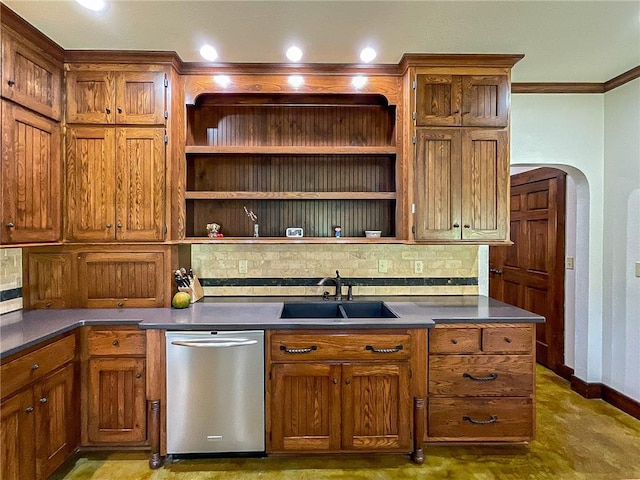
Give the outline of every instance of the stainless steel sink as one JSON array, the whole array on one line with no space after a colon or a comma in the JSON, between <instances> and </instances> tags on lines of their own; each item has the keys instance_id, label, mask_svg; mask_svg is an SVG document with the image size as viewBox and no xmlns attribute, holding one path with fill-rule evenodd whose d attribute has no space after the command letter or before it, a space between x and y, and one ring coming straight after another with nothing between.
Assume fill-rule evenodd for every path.
<instances>
[{"instance_id":1,"label":"stainless steel sink","mask_svg":"<svg viewBox=\"0 0 640 480\"><path fill-rule=\"evenodd\" d=\"M353 318L395 318L399 317L383 302L379 301L374 301L358 302L285 302L280 318L334 318L338 319Z\"/></svg>"}]
</instances>

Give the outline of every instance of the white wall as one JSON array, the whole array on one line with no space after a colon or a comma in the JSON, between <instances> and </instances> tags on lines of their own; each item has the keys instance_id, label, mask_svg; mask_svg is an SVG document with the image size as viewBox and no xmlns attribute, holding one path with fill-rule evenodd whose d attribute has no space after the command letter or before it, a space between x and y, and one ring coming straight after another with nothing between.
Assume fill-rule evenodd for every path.
<instances>
[{"instance_id":1,"label":"white wall","mask_svg":"<svg viewBox=\"0 0 640 480\"><path fill-rule=\"evenodd\" d=\"M603 382L633 398L640 400L640 278L635 277L635 262L640 260L640 78L604 94L605 145L604 156L604 238L603 245L606 256L603 271Z\"/></svg>"},{"instance_id":2,"label":"white wall","mask_svg":"<svg viewBox=\"0 0 640 480\"><path fill-rule=\"evenodd\" d=\"M566 360L573 360L576 377L589 382L602 382L603 348L603 296L602 277L603 273L604 161L604 95L590 94L516 94L512 96L511 147L511 165L538 165L555 166L567 171L575 185L576 199L575 291L566 292L577 299L574 306L575 328L565 322L565 335L573 337L573 342L567 340L564 344L570 348L572 343L575 351L566 353ZM620 391L629 394L625 386Z\"/></svg>"}]
</instances>

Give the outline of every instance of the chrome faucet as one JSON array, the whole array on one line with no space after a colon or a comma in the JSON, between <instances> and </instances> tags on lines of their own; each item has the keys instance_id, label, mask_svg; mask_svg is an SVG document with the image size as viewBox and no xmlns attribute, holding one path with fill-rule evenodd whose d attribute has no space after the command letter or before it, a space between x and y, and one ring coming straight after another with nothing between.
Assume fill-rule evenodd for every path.
<instances>
[{"instance_id":1,"label":"chrome faucet","mask_svg":"<svg viewBox=\"0 0 640 480\"><path fill-rule=\"evenodd\" d=\"M323 285L328 282L335 284L335 294L334 298L337 302L342 300L342 278L341 278L338 270L336 270L336 277L334 278L329 277L325 277L320 280L317 285Z\"/></svg>"}]
</instances>

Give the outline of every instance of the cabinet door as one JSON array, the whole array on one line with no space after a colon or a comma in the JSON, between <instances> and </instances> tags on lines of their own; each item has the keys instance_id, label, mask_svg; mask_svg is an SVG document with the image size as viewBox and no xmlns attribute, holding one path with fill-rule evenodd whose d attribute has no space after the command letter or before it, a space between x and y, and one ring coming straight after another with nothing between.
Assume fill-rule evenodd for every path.
<instances>
[{"instance_id":1,"label":"cabinet door","mask_svg":"<svg viewBox=\"0 0 640 480\"><path fill-rule=\"evenodd\" d=\"M151 241L164 239L165 181L165 153L163 135L165 131L161 128L118 128L117 133L117 159L115 172L116 180L116 191L115 195L117 204L116 219L116 238L121 241Z\"/></svg>"},{"instance_id":2,"label":"cabinet door","mask_svg":"<svg viewBox=\"0 0 640 480\"><path fill-rule=\"evenodd\" d=\"M29 251L26 256L28 275L27 285L28 289L28 308L36 309L47 308L70 308L74 307L72 298L75 284L75 270L72 259L72 253L53 253L33 251Z\"/></svg>"},{"instance_id":3,"label":"cabinet door","mask_svg":"<svg viewBox=\"0 0 640 480\"><path fill-rule=\"evenodd\" d=\"M2 30L2 80L1 92L2 96L55 120L61 120L61 93L62 65L43 53L29 47L4 30Z\"/></svg>"},{"instance_id":4,"label":"cabinet door","mask_svg":"<svg viewBox=\"0 0 640 480\"><path fill-rule=\"evenodd\" d=\"M164 72L117 72L116 77L116 124L151 124L161 125L165 123L165 97Z\"/></svg>"},{"instance_id":5,"label":"cabinet door","mask_svg":"<svg viewBox=\"0 0 640 480\"><path fill-rule=\"evenodd\" d=\"M270 402L271 408L271 423L270 452L307 451L338 451L340 447L340 405L341 371L339 365L312 363L302 363L298 364L276 364L272 366L272 379L273 385Z\"/></svg>"},{"instance_id":6,"label":"cabinet door","mask_svg":"<svg viewBox=\"0 0 640 480\"><path fill-rule=\"evenodd\" d=\"M67 235L70 240L83 241L101 241L114 239L116 227L114 223L115 213L115 201L114 197L115 179L115 132L113 128L105 127L74 127L67 130L67 163L66 167L67 191Z\"/></svg>"},{"instance_id":7,"label":"cabinet door","mask_svg":"<svg viewBox=\"0 0 640 480\"><path fill-rule=\"evenodd\" d=\"M115 122L116 116L115 82L113 72L89 70L83 71L71 71L67 73L66 85L67 103L66 119L68 123L111 124Z\"/></svg>"},{"instance_id":8,"label":"cabinet door","mask_svg":"<svg viewBox=\"0 0 640 480\"><path fill-rule=\"evenodd\" d=\"M45 379L34 387L34 398L36 406L36 468L37 478L46 478L66 460L76 447L76 439L75 430L78 424L78 407L75 403L74 376L74 365L70 364Z\"/></svg>"},{"instance_id":9,"label":"cabinet door","mask_svg":"<svg viewBox=\"0 0 640 480\"><path fill-rule=\"evenodd\" d=\"M9 398L0 405L0 479L4 480L25 479L35 479L35 448L36 442L34 426L35 422L35 412L33 400L33 393L30 389Z\"/></svg>"},{"instance_id":10,"label":"cabinet door","mask_svg":"<svg viewBox=\"0 0 640 480\"><path fill-rule=\"evenodd\" d=\"M61 219L60 199L61 181L60 129L57 123L2 100L2 224L0 243L38 242L59 240Z\"/></svg>"},{"instance_id":11,"label":"cabinet door","mask_svg":"<svg viewBox=\"0 0 640 480\"><path fill-rule=\"evenodd\" d=\"M507 131L503 130L474 129L464 131L462 139L462 240L507 240L509 234L508 230L509 158L508 154L509 150Z\"/></svg>"},{"instance_id":12,"label":"cabinet door","mask_svg":"<svg viewBox=\"0 0 640 480\"><path fill-rule=\"evenodd\" d=\"M507 75L477 76L470 75L462 77L462 93L463 103L462 126L481 126L504 127L508 126L508 117L510 98L508 79Z\"/></svg>"},{"instance_id":13,"label":"cabinet door","mask_svg":"<svg viewBox=\"0 0 640 480\"><path fill-rule=\"evenodd\" d=\"M89 360L88 385L88 405L86 417L87 440L90 444L111 443L115 444L132 443L142 443L146 441L146 406L145 383L145 360L141 358L101 358Z\"/></svg>"},{"instance_id":14,"label":"cabinet door","mask_svg":"<svg viewBox=\"0 0 640 480\"><path fill-rule=\"evenodd\" d=\"M416 240L459 240L461 235L461 163L460 132L455 129L417 129L415 174L416 178L415 209L414 220Z\"/></svg>"},{"instance_id":15,"label":"cabinet door","mask_svg":"<svg viewBox=\"0 0 640 480\"><path fill-rule=\"evenodd\" d=\"M416 79L416 126L456 126L461 124L462 85L460 76L431 74L417 74Z\"/></svg>"},{"instance_id":16,"label":"cabinet door","mask_svg":"<svg viewBox=\"0 0 640 480\"><path fill-rule=\"evenodd\" d=\"M356 450L411 450L410 427L412 409L409 393L409 364L354 364L342 366L342 448Z\"/></svg>"},{"instance_id":17,"label":"cabinet door","mask_svg":"<svg viewBox=\"0 0 640 480\"><path fill-rule=\"evenodd\" d=\"M115 253L87 252L78 255L78 278L80 301L83 307L90 308L142 307L162 307L164 300L164 254L160 252L131 252Z\"/></svg>"}]
</instances>

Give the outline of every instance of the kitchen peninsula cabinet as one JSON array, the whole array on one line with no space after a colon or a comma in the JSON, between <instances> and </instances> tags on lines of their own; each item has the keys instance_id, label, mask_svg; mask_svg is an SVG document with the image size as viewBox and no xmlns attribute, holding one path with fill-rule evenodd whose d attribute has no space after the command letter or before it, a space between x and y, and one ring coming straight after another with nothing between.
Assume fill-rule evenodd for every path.
<instances>
[{"instance_id":1,"label":"kitchen peninsula cabinet","mask_svg":"<svg viewBox=\"0 0 640 480\"><path fill-rule=\"evenodd\" d=\"M0 444L1 479L45 479L59 467L74 450L76 445L76 430L79 423L75 374L75 333L4 362L0 368L2 379L1 427L3 440Z\"/></svg>"},{"instance_id":2,"label":"kitchen peninsula cabinet","mask_svg":"<svg viewBox=\"0 0 640 480\"><path fill-rule=\"evenodd\" d=\"M116 124L161 125L165 123L165 74L163 66L159 71L132 71L128 70L118 71L104 70L111 67L103 65L80 65L67 72L66 82L67 102L66 121L70 123L93 124Z\"/></svg>"},{"instance_id":3,"label":"kitchen peninsula cabinet","mask_svg":"<svg viewBox=\"0 0 640 480\"><path fill-rule=\"evenodd\" d=\"M269 331L269 354L267 403L269 408L268 453L370 451L411 452L412 387L410 381L412 346L411 333L394 331L372 333L292 331Z\"/></svg>"},{"instance_id":4,"label":"kitchen peninsula cabinet","mask_svg":"<svg viewBox=\"0 0 640 480\"><path fill-rule=\"evenodd\" d=\"M5 100L1 100L2 131L2 227L0 231L0 243L7 244L20 243L54 242L61 238L61 140L59 123Z\"/></svg>"},{"instance_id":5,"label":"kitchen peninsula cabinet","mask_svg":"<svg viewBox=\"0 0 640 480\"><path fill-rule=\"evenodd\" d=\"M165 152L162 128L104 127L74 127L67 128L67 239L78 241L160 241L165 239Z\"/></svg>"},{"instance_id":6,"label":"kitchen peninsula cabinet","mask_svg":"<svg viewBox=\"0 0 640 480\"><path fill-rule=\"evenodd\" d=\"M534 327L529 324L486 324L482 325L442 324L429 331L428 413L427 432L429 441L482 441L527 442L533 438L535 422L534 400L535 378Z\"/></svg>"},{"instance_id":7,"label":"kitchen peninsula cabinet","mask_svg":"<svg viewBox=\"0 0 640 480\"><path fill-rule=\"evenodd\" d=\"M87 327L82 332L83 344L82 361L84 393L82 400L82 446L108 445L147 445L145 360L146 352L146 333L134 327Z\"/></svg>"}]
</instances>

